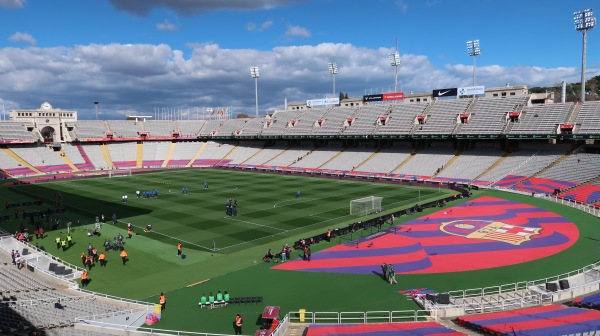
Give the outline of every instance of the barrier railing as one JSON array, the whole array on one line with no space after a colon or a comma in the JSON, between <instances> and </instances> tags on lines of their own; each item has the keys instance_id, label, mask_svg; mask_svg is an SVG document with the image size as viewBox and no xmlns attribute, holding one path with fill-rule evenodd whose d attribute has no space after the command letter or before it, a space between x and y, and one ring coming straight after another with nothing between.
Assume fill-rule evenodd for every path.
<instances>
[{"instance_id":1,"label":"barrier railing","mask_svg":"<svg viewBox=\"0 0 600 336\"><path fill-rule=\"evenodd\" d=\"M139 327L115 324L99 321L89 320L78 318L74 321L76 329L90 330L92 331L99 330L96 328L100 328L106 332L109 330L113 330L117 333L123 332L127 332L127 335L137 335L135 334L145 335L149 334L156 335L181 335L188 336L186 335L205 336L229 336L232 334L221 334L197 332L183 331L156 328L144 327Z\"/></svg>"},{"instance_id":2,"label":"barrier railing","mask_svg":"<svg viewBox=\"0 0 600 336\"><path fill-rule=\"evenodd\" d=\"M567 279L587 272L593 269L600 267L600 261L593 264L585 266L579 269L558 275L530 281L526 281L488 287L471 289L457 290L446 292L456 299L462 299L487 296L491 295L514 292L521 290L526 290L534 286L539 286L544 285L549 282L556 282L560 280ZM600 281L600 273L596 279L591 281Z\"/></svg>"},{"instance_id":3,"label":"barrier railing","mask_svg":"<svg viewBox=\"0 0 600 336\"><path fill-rule=\"evenodd\" d=\"M38 249L33 245L30 244L30 243L19 241L12 236L0 236L0 240L13 239L15 243L21 244L28 248L31 253L22 257L24 258L27 264L33 267L37 270L58 280L64 281L69 283L73 283L71 278L78 277L77 273L84 271L80 267L60 259L44 251ZM46 269L39 267L29 261L34 260L39 261L40 257L46 257L51 262L55 261L56 262L66 266L74 270L74 272L66 276L60 276ZM0 248L3 248L6 252L11 252L1 244L0 243Z\"/></svg>"},{"instance_id":4,"label":"barrier railing","mask_svg":"<svg viewBox=\"0 0 600 336\"><path fill-rule=\"evenodd\" d=\"M409 322L423 321L431 317L428 311L424 310L404 310L402 311L378 311L356 312L315 312L293 311L288 314L290 323L306 323L317 324L321 323L328 324L353 323L376 323L399 322Z\"/></svg>"}]
</instances>

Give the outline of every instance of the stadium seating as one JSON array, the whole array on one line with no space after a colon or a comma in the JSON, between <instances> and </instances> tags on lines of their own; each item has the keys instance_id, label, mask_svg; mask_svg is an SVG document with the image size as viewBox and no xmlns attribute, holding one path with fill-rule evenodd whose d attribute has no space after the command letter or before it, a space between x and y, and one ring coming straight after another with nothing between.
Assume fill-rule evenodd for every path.
<instances>
[{"instance_id":1,"label":"stadium seating","mask_svg":"<svg viewBox=\"0 0 600 336\"><path fill-rule=\"evenodd\" d=\"M181 137L190 137L197 136L201 129L203 128L206 121L202 120L189 120L185 121L181 120L179 121L175 121L176 125L176 129L175 130L179 132Z\"/></svg>"},{"instance_id":2,"label":"stadium seating","mask_svg":"<svg viewBox=\"0 0 600 336\"><path fill-rule=\"evenodd\" d=\"M517 335L521 334L534 336L538 335L542 336L563 335L591 332L600 330L600 311L577 308L570 308L555 304L550 305L486 314L466 316L457 318L457 322L476 330L496 335L513 334Z\"/></svg>"},{"instance_id":3,"label":"stadium seating","mask_svg":"<svg viewBox=\"0 0 600 336\"><path fill-rule=\"evenodd\" d=\"M458 115L465 113L472 103L472 99L459 99L461 100L452 99L450 100L440 100L433 103L427 113L427 118L424 124L418 126L414 134L452 134L457 126Z\"/></svg>"},{"instance_id":4,"label":"stadium seating","mask_svg":"<svg viewBox=\"0 0 600 336\"><path fill-rule=\"evenodd\" d=\"M146 121L142 123L143 128L142 129L143 132L147 132L149 137L171 137L174 131L176 131L176 127L174 122L169 120L149 120L151 121Z\"/></svg>"},{"instance_id":5,"label":"stadium seating","mask_svg":"<svg viewBox=\"0 0 600 336\"><path fill-rule=\"evenodd\" d=\"M462 125L458 134L500 134L506 126L507 118L507 113L515 111L521 111L531 96L527 95L526 96L505 98L506 99L488 98L480 98L476 99L470 112L471 116L468 122Z\"/></svg>"},{"instance_id":6,"label":"stadium seating","mask_svg":"<svg viewBox=\"0 0 600 336\"><path fill-rule=\"evenodd\" d=\"M509 133L514 134L557 134L559 125L568 121L569 114L574 110L575 105L572 103L557 103L555 104L538 105L524 108L518 122L513 124Z\"/></svg>"},{"instance_id":7,"label":"stadium seating","mask_svg":"<svg viewBox=\"0 0 600 336\"><path fill-rule=\"evenodd\" d=\"M32 143L36 141L41 140L41 136L37 130L32 122L16 121L2 121L0 124L0 141Z\"/></svg>"},{"instance_id":8,"label":"stadium seating","mask_svg":"<svg viewBox=\"0 0 600 336\"><path fill-rule=\"evenodd\" d=\"M466 334L452 330L436 322L405 322L403 323L382 323L360 324L311 324L306 332L305 336L323 336L334 335L338 336L343 335L378 336L383 335L408 336L446 335L451 336L466 335Z\"/></svg>"},{"instance_id":9,"label":"stadium seating","mask_svg":"<svg viewBox=\"0 0 600 336\"><path fill-rule=\"evenodd\" d=\"M135 138L139 136L142 131L141 125L144 123L131 120L107 120L108 131L113 133L113 138L124 138L133 137Z\"/></svg>"},{"instance_id":10,"label":"stadium seating","mask_svg":"<svg viewBox=\"0 0 600 336\"><path fill-rule=\"evenodd\" d=\"M579 134L596 134L600 133L600 101L589 101L582 104L582 105L576 118L576 124L579 125L578 129L575 131Z\"/></svg>"},{"instance_id":11,"label":"stadium seating","mask_svg":"<svg viewBox=\"0 0 600 336\"><path fill-rule=\"evenodd\" d=\"M419 152L397 169L392 173L410 175L417 174L421 176L432 176L436 173L437 169L447 164L457 153L457 151L453 149L444 147L431 147L433 148L424 149Z\"/></svg>"},{"instance_id":12,"label":"stadium seating","mask_svg":"<svg viewBox=\"0 0 600 336\"><path fill-rule=\"evenodd\" d=\"M374 134L380 135L401 134L410 134L415 126L417 117L424 115L426 110L429 106L429 104L423 103L417 103L415 104L401 104L392 106L392 109L390 113L386 115L378 116L379 120L379 125ZM382 117L386 121L380 122Z\"/></svg>"},{"instance_id":13,"label":"stadium seating","mask_svg":"<svg viewBox=\"0 0 600 336\"><path fill-rule=\"evenodd\" d=\"M70 134L72 140L78 140L82 141L88 138L105 138L108 131L105 121L91 120L79 120L74 123L67 123L67 127L71 129Z\"/></svg>"},{"instance_id":14,"label":"stadium seating","mask_svg":"<svg viewBox=\"0 0 600 336\"><path fill-rule=\"evenodd\" d=\"M595 184L586 185L579 187L575 188L568 191L560 194L560 198L575 201L580 203L584 203L593 204L600 201L600 181Z\"/></svg>"}]
</instances>

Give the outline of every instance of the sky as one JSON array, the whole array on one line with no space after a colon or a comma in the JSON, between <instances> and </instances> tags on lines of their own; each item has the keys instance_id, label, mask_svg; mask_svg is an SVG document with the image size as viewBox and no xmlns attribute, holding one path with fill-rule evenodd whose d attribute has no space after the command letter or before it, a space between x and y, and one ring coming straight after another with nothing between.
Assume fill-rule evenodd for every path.
<instances>
[{"instance_id":1,"label":"sky","mask_svg":"<svg viewBox=\"0 0 600 336\"><path fill-rule=\"evenodd\" d=\"M56 108L78 111L80 119L96 119L94 102L98 102L101 119L122 119L127 115L147 115L162 118L160 111L176 110L179 118L195 118L207 108L231 107L233 114L255 115L255 88L257 83L259 115L284 108L284 103L337 96L340 91L358 99L361 95L395 91L395 70L387 57L398 47L400 58L397 91L420 93L437 89L471 86L476 61L476 85L494 87L507 85L552 86L564 80L569 83L580 82L582 33L575 30L572 13L593 7L594 0L528 0L122 0L0 0L0 102L5 112L14 109L37 109L46 100ZM587 33L587 79L600 74L600 27ZM480 40L481 54L475 59L469 55L465 44L468 40ZM333 77L328 71L329 62L336 62L339 73ZM255 82L250 73L251 66L259 67L260 77Z\"/></svg>"}]
</instances>

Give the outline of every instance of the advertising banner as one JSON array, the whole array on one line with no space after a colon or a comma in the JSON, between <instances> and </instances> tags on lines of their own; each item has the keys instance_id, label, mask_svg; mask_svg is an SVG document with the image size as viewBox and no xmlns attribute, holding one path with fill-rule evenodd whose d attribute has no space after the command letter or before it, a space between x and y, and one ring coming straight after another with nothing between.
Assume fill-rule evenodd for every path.
<instances>
[{"instance_id":1,"label":"advertising banner","mask_svg":"<svg viewBox=\"0 0 600 336\"><path fill-rule=\"evenodd\" d=\"M456 88L448 88L444 89L437 89L432 91L432 95L434 98L445 97L457 96L458 92L458 89Z\"/></svg>"},{"instance_id":2,"label":"advertising banner","mask_svg":"<svg viewBox=\"0 0 600 336\"><path fill-rule=\"evenodd\" d=\"M483 86L472 86L470 87L464 87L458 88L458 95L461 96L483 95L485 95L485 87Z\"/></svg>"},{"instance_id":3,"label":"advertising banner","mask_svg":"<svg viewBox=\"0 0 600 336\"><path fill-rule=\"evenodd\" d=\"M339 104L339 98L326 98L322 99L306 100L307 107L312 107L330 105L335 105Z\"/></svg>"}]
</instances>

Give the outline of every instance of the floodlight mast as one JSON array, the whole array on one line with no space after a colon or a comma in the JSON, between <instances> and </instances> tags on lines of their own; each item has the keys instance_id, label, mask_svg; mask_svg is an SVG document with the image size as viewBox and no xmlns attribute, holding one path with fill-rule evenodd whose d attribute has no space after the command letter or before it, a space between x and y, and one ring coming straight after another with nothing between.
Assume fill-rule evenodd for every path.
<instances>
[{"instance_id":1,"label":"floodlight mast","mask_svg":"<svg viewBox=\"0 0 600 336\"><path fill-rule=\"evenodd\" d=\"M581 80L581 86L580 99L581 103L585 103L585 82L586 60L587 38L587 31L595 27L596 22L596 18L594 17L592 9L587 9L582 11L576 12L574 14L574 18L575 30L583 32L582 49L582 57Z\"/></svg>"},{"instance_id":2,"label":"floodlight mast","mask_svg":"<svg viewBox=\"0 0 600 336\"><path fill-rule=\"evenodd\" d=\"M92 102L95 104L95 108L96 120L100 119L99 118L99 113L98 106L99 102L98 101L94 101L96 102Z\"/></svg>"},{"instance_id":3,"label":"floodlight mast","mask_svg":"<svg viewBox=\"0 0 600 336\"><path fill-rule=\"evenodd\" d=\"M398 47L397 40L396 41L396 48L395 52L389 54L389 58L391 66L395 67L395 81L394 92L398 92L398 67L400 64L400 55L398 51Z\"/></svg>"},{"instance_id":4,"label":"floodlight mast","mask_svg":"<svg viewBox=\"0 0 600 336\"><path fill-rule=\"evenodd\" d=\"M329 62L328 65L329 74L333 76L333 97L337 96L336 95L335 82L335 77L339 72L336 62Z\"/></svg>"},{"instance_id":5,"label":"floodlight mast","mask_svg":"<svg viewBox=\"0 0 600 336\"><path fill-rule=\"evenodd\" d=\"M468 51L468 55L473 57L474 62L473 73L473 86L477 85L476 84L476 57L481 54L480 48L479 45L479 40L473 40L471 41L467 41L466 43Z\"/></svg>"},{"instance_id":6,"label":"floodlight mast","mask_svg":"<svg viewBox=\"0 0 600 336\"><path fill-rule=\"evenodd\" d=\"M255 115L258 119L259 114L258 111L258 78L260 77L259 68L255 66L254 66L250 68L252 78L256 79L255 80Z\"/></svg>"}]
</instances>

